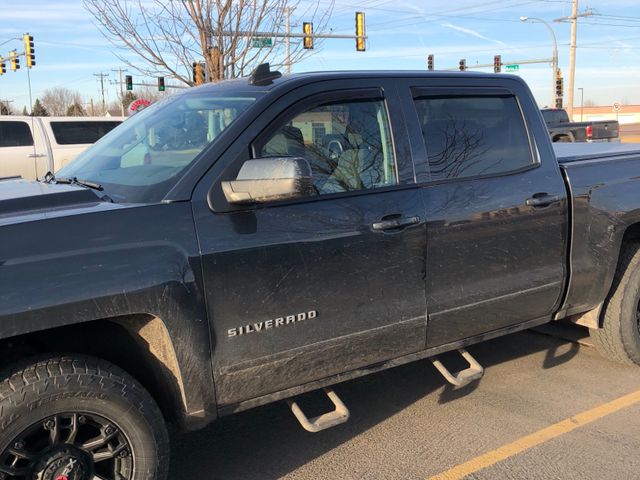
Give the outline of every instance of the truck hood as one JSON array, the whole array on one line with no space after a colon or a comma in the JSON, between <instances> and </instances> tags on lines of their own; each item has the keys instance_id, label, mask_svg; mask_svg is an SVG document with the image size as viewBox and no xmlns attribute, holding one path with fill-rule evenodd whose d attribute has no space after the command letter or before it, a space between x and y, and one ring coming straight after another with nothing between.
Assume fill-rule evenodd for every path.
<instances>
[{"instance_id":1,"label":"truck hood","mask_svg":"<svg viewBox=\"0 0 640 480\"><path fill-rule=\"evenodd\" d=\"M95 209L102 205L113 205L101 199L95 191L78 185L60 184L49 184L35 181L19 180L0 181L0 225L35 220L41 218L48 218L65 215L88 209Z\"/></svg>"}]
</instances>

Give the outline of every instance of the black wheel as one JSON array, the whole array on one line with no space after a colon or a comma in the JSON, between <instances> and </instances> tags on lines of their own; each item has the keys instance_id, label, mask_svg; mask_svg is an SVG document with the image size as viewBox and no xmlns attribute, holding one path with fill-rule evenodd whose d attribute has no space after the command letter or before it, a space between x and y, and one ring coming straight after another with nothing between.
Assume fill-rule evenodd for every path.
<instances>
[{"instance_id":1,"label":"black wheel","mask_svg":"<svg viewBox=\"0 0 640 480\"><path fill-rule=\"evenodd\" d=\"M167 430L159 408L144 388L125 372L111 364L94 358L82 356L61 356L22 365L0 382L0 480L163 480L168 470L169 446Z\"/></svg>"},{"instance_id":2,"label":"black wheel","mask_svg":"<svg viewBox=\"0 0 640 480\"><path fill-rule=\"evenodd\" d=\"M623 246L620 260L610 295L604 306L603 322L602 329L590 329L590 335L596 348L606 357L622 363L640 365L640 243L630 243Z\"/></svg>"}]
</instances>

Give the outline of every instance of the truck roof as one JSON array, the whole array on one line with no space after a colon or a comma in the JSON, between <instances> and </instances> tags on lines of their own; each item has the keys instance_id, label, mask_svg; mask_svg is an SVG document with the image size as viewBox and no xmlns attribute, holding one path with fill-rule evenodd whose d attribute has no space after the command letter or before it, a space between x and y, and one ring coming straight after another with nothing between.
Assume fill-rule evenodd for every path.
<instances>
[{"instance_id":1,"label":"truck roof","mask_svg":"<svg viewBox=\"0 0 640 480\"><path fill-rule=\"evenodd\" d=\"M267 85L253 85L249 83L250 76L242 77L217 83L207 83L195 88L199 91L223 87L235 88L242 87L247 87L254 90L268 91L283 85L300 81L319 80L331 80L373 78L450 78L471 77L477 79L492 79L501 78L523 82L520 76L508 74L500 74L477 72L444 71L406 70L350 70L346 71L317 71L288 74L284 74Z\"/></svg>"}]
</instances>

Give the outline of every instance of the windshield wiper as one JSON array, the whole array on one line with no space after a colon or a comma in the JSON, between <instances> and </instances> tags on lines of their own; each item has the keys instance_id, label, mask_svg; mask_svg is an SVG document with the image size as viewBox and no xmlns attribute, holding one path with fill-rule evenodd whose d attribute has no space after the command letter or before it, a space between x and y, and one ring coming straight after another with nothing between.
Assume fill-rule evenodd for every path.
<instances>
[{"instance_id":1,"label":"windshield wiper","mask_svg":"<svg viewBox=\"0 0 640 480\"><path fill-rule=\"evenodd\" d=\"M96 190L101 191L105 190L102 185L92 181L79 179L75 177L53 177L51 181L56 183L67 184L71 184L84 186Z\"/></svg>"}]
</instances>

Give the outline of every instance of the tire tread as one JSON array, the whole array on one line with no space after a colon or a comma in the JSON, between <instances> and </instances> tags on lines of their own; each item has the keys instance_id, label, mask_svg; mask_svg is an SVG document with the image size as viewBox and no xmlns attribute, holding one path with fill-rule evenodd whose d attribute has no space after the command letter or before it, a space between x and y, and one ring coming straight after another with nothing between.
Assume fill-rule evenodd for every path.
<instances>
[{"instance_id":1,"label":"tire tread","mask_svg":"<svg viewBox=\"0 0 640 480\"><path fill-rule=\"evenodd\" d=\"M163 480L168 470L169 454L169 437L163 417L158 406L147 392L136 380L123 370L116 366L98 358L82 355L58 355L50 357L23 360L0 373L0 428L0 437L5 429L20 413L21 408L27 408L27 404L50 394L85 390L89 386L91 390L103 392L107 396L118 396L134 407L147 424L155 441L158 459L157 472L144 474L138 478L146 480Z\"/></svg>"},{"instance_id":2,"label":"tire tread","mask_svg":"<svg viewBox=\"0 0 640 480\"><path fill-rule=\"evenodd\" d=\"M630 242L623 245L618 267L615 274L611 292L605 303L602 328L596 329L590 329L590 336L597 350L611 360L629 365L637 364L640 359L636 350L622 330L624 320L623 303L625 292L625 288L640 265L640 243Z\"/></svg>"}]
</instances>

